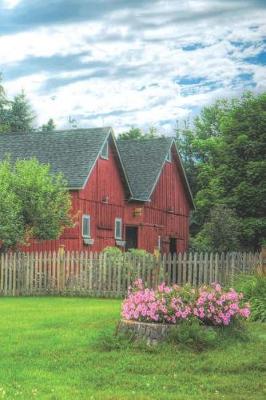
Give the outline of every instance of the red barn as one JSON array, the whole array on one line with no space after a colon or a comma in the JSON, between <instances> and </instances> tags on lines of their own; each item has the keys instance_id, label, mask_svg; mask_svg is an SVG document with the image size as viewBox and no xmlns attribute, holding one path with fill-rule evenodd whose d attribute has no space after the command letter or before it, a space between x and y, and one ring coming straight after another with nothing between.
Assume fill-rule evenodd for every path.
<instances>
[{"instance_id":1,"label":"red barn","mask_svg":"<svg viewBox=\"0 0 266 400\"><path fill-rule=\"evenodd\" d=\"M116 140L111 128L98 128L96 129L81 129L46 133L8 134L0 135L0 161L8 152L14 160L35 157L41 162L50 164L52 172L62 172L67 180L72 198L72 211L75 221L75 227L66 230L58 240L40 241L32 241L30 245L24 249L29 251L56 250L63 246L67 250L85 250L100 251L108 246L117 246L123 249L140 248L152 252L159 249L163 253L185 251L188 245L189 231L189 214L194 204L189 186L175 142L172 138L156 138L140 140Z\"/></svg>"}]
</instances>

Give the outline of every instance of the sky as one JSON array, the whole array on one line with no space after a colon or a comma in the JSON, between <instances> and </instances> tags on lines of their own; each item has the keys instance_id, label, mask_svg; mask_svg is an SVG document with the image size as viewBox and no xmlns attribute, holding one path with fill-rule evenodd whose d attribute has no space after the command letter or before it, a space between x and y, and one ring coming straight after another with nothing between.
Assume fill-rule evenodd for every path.
<instances>
[{"instance_id":1,"label":"sky","mask_svg":"<svg viewBox=\"0 0 266 400\"><path fill-rule=\"evenodd\" d=\"M222 97L238 96L245 90L260 92L266 90L266 0L0 0L0 69L7 94L11 97L24 89L38 117L36 124L41 124L53 117L58 129L70 127L69 119L76 120L79 127L112 126L117 133L135 126L145 130L152 126L162 133L171 135L176 124L193 117L199 113L201 108Z\"/></svg>"}]
</instances>

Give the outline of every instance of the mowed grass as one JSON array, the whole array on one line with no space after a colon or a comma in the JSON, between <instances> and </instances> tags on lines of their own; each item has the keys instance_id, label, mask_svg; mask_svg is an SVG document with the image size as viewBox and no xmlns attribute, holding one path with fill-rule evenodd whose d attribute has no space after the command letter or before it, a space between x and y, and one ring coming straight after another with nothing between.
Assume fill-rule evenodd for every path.
<instances>
[{"instance_id":1,"label":"mowed grass","mask_svg":"<svg viewBox=\"0 0 266 400\"><path fill-rule=\"evenodd\" d=\"M98 343L103 331L113 332L120 313L120 301L114 300L75 298L0 298L1 327L0 332L0 399L48 399L52 400L105 399L140 399L211 400L215 399L254 400L265 399L266 393L262 391L265 379L265 346L266 340L265 325L250 323L249 327L253 337L247 342L238 342L234 341L226 346L198 353L185 349L174 349L168 345L151 352L130 347L119 350L105 351Z\"/></svg>"}]
</instances>

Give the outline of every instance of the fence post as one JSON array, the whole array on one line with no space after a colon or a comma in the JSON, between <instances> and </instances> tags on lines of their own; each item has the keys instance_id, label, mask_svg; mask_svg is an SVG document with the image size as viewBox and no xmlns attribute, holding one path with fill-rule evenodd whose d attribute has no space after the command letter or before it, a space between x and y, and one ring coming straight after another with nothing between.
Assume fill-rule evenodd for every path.
<instances>
[{"instance_id":1,"label":"fence post","mask_svg":"<svg viewBox=\"0 0 266 400\"><path fill-rule=\"evenodd\" d=\"M230 283L232 287L234 283L235 271L235 263L236 253L231 253L232 257L231 262L231 267L230 282Z\"/></svg>"},{"instance_id":2,"label":"fence post","mask_svg":"<svg viewBox=\"0 0 266 400\"><path fill-rule=\"evenodd\" d=\"M4 289L4 293L5 295L9 295L8 290L8 267L9 259L8 254L5 254L5 259L4 263L5 269L5 276Z\"/></svg>"},{"instance_id":3,"label":"fence post","mask_svg":"<svg viewBox=\"0 0 266 400\"><path fill-rule=\"evenodd\" d=\"M177 284L177 274L178 276L177 269L177 256L175 252L174 255L172 257L172 282L173 284Z\"/></svg>"},{"instance_id":4,"label":"fence post","mask_svg":"<svg viewBox=\"0 0 266 400\"><path fill-rule=\"evenodd\" d=\"M187 275L188 277L187 272L187 255L186 251L183 255L182 270L182 283L183 285L187 283Z\"/></svg>"},{"instance_id":5,"label":"fence post","mask_svg":"<svg viewBox=\"0 0 266 400\"><path fill-rule=\"evenodd\" d=\"M164 266L162 263L162 259L160 255L156 256L155 257L156 261L157 269L159 272L158 277L159 279L156 285L156 288L161 282L165 282L166 278L166 263Z\"/></svg>"},{"instance_id":6,"label":"fence post","mask_svg":"<svg viewBox=\"0 0 266 400\"><path fill-rule=\"evenodd\" d=\"M214 281L217 282L218 282L218 278L219 262L219 255L216 251L215 256L215 262L214 277Z\"/></svg>"},{"instance_id":7,"label":"fence post","mask_svg":"<svg viewBox=\"0 0 266 400\"><path fill-rule=\"evenodd\" d=\"M58 288L59 290L59 295L60 293L61 295L65 288L64 287L65 279L64 281L65 269L65 260L64 251L64 247L60 247L58 251L58 255L59 263L58 268L59 266L59 276L58 274L59 282Z\"/></svg>"},{"instance_id":8,"label":"fence post","mask_svg":"<svg viewBox=\"0 0 266 400\"><path fill-rule=\"evenodd\" d=\"M199 255L198 253L194 253L194 258L192 262L190 267L191 269L192 275L192 279L191 284L194 286L196 286L198 282L198 263Z\"/></svg>"},{"instance_id":9,"label":"fence post","mask_svg":"<svg viewBox=\"0 0 266 400\"><path fill-rule=\"evenodd\" d=\"M13 282L12 287L13 285L13 291L12 295L15 297L17 293L18 280L17 279L17 254L15 253L14 252L13 257L12 270L13 268L12 274L12 278Z\"/></svg>"},{"instance_id":10,"label":"fence post","mask_svg":"<svg viewBox=\"0 0 266 400\"><path fill-rule=\"evenodd\" d=\"M2 254L4 253L0 254L0 295L4 294L4 254Z\"/></svg>"}]
</instances>

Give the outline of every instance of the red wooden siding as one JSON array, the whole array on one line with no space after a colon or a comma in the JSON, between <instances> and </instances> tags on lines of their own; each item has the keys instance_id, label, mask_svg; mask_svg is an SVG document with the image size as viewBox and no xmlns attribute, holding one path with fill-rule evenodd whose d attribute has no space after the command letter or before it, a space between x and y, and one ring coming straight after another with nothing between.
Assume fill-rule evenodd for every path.
<instances>
[{"instance_id":1,"label":"red wooden siding","mask_svg":"<svg viewBox=\"0 0 266 400\"><path fill-rule=\"evenodd\" d=\"M115 246L114 229L115 218L120 216L124 221L125 201L126 191L124 187L123 180L117 158L111 140L109 146L109 156L108 160L99 157L89 177L84 189L71 192L72 200L72 213L75 224L74 228L66 229L59 240L53 240L37 242L38 241L32 241L30 246L23 247L23 250L32 251L58 250L60 246L68 250L88 250L99 251L108 246ZM81 233L82 219L82 214L87 214L91 216L91 236L94 241L94 245L90 246L84 245Z\"/></svg>"},{"instance_id":2,"label":"red wooden siding","mask_svg":"<svg viewBox=\"0 0 266 400\"><path fill-rule=\"evenodd\" d=\"M174 149L172 149L172 163L165 162L162 171L155 188L150 201L145 203L137 202L130 202L126 199L128 195L124 180L114 147L110 140L109 147L109 159L105 160L99 157L89 177L84 189L71 192L72 200L72 213L75 224L74 228L66 229L59 240L41 241L43 242L32 241L30 246L24 247L23 250L34 251L53 251L63 247L67 250L86 250L101 251L107 246L115 246L114 230L115 218L122 218L123 224L123 239L125 239L125 226L138 226L138 247L153 252L158 249L158 239L160 235L161 246L160 251L169 252L169 246L170 238L176 238L176 251L185 251L188 245L189 231L189 213L190 209L189 202L181 176L179 161ZM91 216L91 238L95 240L93 245L84 245L81 230L83 213Z\"/></svg>"},{"instance_id":3,"label":"red wooden siding","mask_svg":"<svg viewBox=\"0 0 266 400\"><path fill-rule=\"evenodd\" d=\"M172 162L165 162L163 169L159 178L155 189L151 197L151 201L145 204L144 208L145 212L144 220L145 228L141 242L143 247L152 253L158 247L158 237L160 234L161 240L161 252L169 252L169 237L177 238L177 244L176 251L185 251L188 245L189 229L189 211L190 213L189 201L182 181L179 162L174 149L172 149Z\"/></svg>"}]
</instances>

